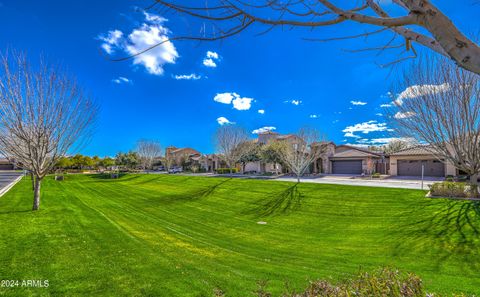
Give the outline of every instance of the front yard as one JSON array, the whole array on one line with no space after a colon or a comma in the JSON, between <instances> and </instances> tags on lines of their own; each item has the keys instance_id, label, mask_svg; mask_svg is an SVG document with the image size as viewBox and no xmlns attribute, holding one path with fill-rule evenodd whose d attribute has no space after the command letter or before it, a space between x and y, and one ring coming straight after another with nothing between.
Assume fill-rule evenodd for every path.
<instances>
[{"instance_id":1,"label":"front yard","mask_svg":"<svg viewBox=\"0 0 480 297\"><path fill-rule=\"evenodd\" d=\"M117 180L104 179L99 176L71 175L61 182L48 179L44 184L41 211L32 213L30 182L24 179L0 200L0 280L49 280L48 288L0 288L0 295L97 295L126 296L140 295L163 296L212 296L215 289L221 289L228 296L251 296L258 280L268 280L267 288L277 294L283 291L285 280L294 288L303 289L310 280L321 278L338 279L347 277L362 268L368 270L389 266L418 274L424 281L428 290L440 293L464 292L469 294L480 293L480 236L480 206L474 202L424 198L425 191L301 183L296 189L294 183L208 177L153 175L126 175Z\"/></svg>"}]
</instances>

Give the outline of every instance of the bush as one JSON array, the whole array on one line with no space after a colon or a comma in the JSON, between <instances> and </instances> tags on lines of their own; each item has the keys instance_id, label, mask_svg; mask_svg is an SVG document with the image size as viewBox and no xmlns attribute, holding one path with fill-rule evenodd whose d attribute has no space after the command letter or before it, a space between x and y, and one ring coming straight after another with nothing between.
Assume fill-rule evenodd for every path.
<instances>
[{"instance_id":1,"label":"bush","mask_svg":"<svg viewBox=\"0 0 480 297\"><path fill-rule=\"evenodd\" d=\"M237 168L219 168L215 171L219 174L223 174L236 173L238 172Z\"/></svg>"},{"instance_id":2,"label":"bush","mask_svg":"<svg viewBox=\"0 0 480 297\"><path fill-rule=\"evenodd\" d=\"M360 297L383 296L396 297L415 297L436 296L427 294L424 288L422 280L414 274L410 273L402 273L397 270L386 268L372 272L374 273L362 272L353 278L336 283L325 280L319 280L311 282L305 290L299 292L288 290L288 283L286 283L287 290L280 296L285 297L349 297L353 296ZM267 282L257 282L257 290L253 292L256 297L269 297L273 295L266 290ZM214 295L217 296L225 296L223 295Z\"/></svg>"},{"instance_id":3,"label":"bush","mask_svg":"<svg viewBox=\"0 0 480 297\"><path fill-rule=\"evenodd\" d=\"M305 291L299 294L293 294L290 296L303 296L307 297L314 296L330 297L365 296L381 296L404 297L422 297L426 296L422 281L419 277L414 274L410 274L401 273L397 270L385 268L372 273L364 272L360 273L353 279L334 284L324 280L311 282Z\"/></svg>"},{"instance_id":4,"label":"bush","mask_svg":"<svg viewBox=\"0 0 480 297\"><path fill-rule=\"evenodd\" d=\"M374 173L372 174L372 178L380 178L381 174L377 172L378 173Z\"/></svg>"},{"instance_id":5,"label":"bush","mask_svg":"<svg viewBox=\"0 0 480 297\"><path fill-rule=\"evenodd\" d=\"M447 181L443 182L440 182L430 185L430 193L432 196L447 197L472 198L478 198L480 195L479 195L477 186L468 183L462 182L456 182Z\"/></svg>"}]
</instances>

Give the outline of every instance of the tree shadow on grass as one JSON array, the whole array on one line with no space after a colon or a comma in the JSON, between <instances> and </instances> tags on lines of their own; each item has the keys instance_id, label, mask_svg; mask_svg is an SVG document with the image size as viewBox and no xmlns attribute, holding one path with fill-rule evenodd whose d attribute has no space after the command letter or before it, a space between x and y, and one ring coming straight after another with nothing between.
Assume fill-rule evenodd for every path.
<instances>
[{"instance_id":1,"label":"tree shadow on grass","mask_svg":"<svg viewBox=\"0 0 480 297\"><path fill-rule=\"evenodd\" d=\"M226 183L233 179L232 178L228 178L226 179L221 181L215 184L207 186L199 191L197 191L193 192L191 196L192 200L194 199L198 199L207 197L213 194L215 190L216 190L221 186Z\"/></svg>"},{"instance_id":2,"label":"tree shadow on grass","mask_svg":"<svg viewBox=\"0 0 480 297\"><path fill-rule=\"evenodd\" d=\"M231 180L230 178L218 182L214 184L203 187L201 189L197 189L186 191L179 193L170 193L157 198L154 200L160 203L169 203L186 202L198 200L205 198L211 195L220 187L227 182Z\"/></svg>"},{"instance_id":3,"label":"tree shadow on grass","mask_svg":"<svg viewBox=\"0 0 480 297\"><path fill-rule=\"evenodd\" d=\"M401 238L394 251L399 254L407 253L414 251L434 254L436 259L436 264L439 268L446 261L455 258L466 264L472 269L476 270L480 269L480 201L466 201L446 200L442 199L437 201L426 201L419 204L414 208L408 217L416 219L410 222L399 224L398 229Z\"/></svg>"},{"instance_id":4,"label":"tree shadow on grass","mask_svg":"<svg viewBox=\"0 0 480 297\"><path fill-rule=\"evenodd\" d=\"M14 214L29 213L34 213L31 208L30 209L22 210L12 210L4 211L0 211L0 215L10 215Z\"/></svg>"},{"instance_id":5,"label":"tree shadow on grass","mask_svg":"<svg viewBox=\"0 0 480 297\"><path fill-rule=\"evenodd\" d=\"M268 197L259 201L259 205L248 213L253 214L259 217L265 217L280 214L285 214L298 209L301 205L304 195L299 191L298 187L299 183L295 183L294 185L288 187L282 191L273 193L267 196Z\"/></svg>"}]
</instances>

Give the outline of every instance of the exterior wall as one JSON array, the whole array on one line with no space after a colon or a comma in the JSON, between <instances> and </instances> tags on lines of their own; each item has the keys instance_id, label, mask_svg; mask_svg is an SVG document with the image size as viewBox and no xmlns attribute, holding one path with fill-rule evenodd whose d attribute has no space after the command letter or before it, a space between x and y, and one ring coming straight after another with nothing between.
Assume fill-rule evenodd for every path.
<instances>
[{"instance_id":1,"label":"exterior wall","mask_svg":"<svg viewBox=\"0 0 480 297\"><path fill-rule=\"evenodd\" d=\"M437 159L430 155L413 155L411 156L390 156L390 175L395 176L399 175L398 174L398 170L397 161L400 160L435 160ZM445 176L450 175L455 176L457 175L457 171L454 165L449 162L444 162L445 166Z\"/></svg>"},{"instance_id":2,"label":"exterior wall","mask_svg":"<svg viewBox=\"0 0 480 297\"><path fill-rule=\"evenodd\" d=\"M277 170L275 169L275 164L273 163L262 163L259 161L255 162L249 162L245 164L245 168L244 172L249 172L254 171L258 173L265 173L270 172L274 173L276 172L281 173L282 171L282 166L279 164L276 165L277 166Z\"/></svg>"},{"instance_id":3,"label":"exterior wall","mask_svg":"<svg viewBox=\"0 0 480 297\"><path fill-rule=\"evenodd\" d=\"M262 172L261 171L261 166L260 161L256 161L258 162L250 162L246 163L244 169L245 167L244 172L249 172L254 171L258 173Z\"/></svg>"}]
</instances>

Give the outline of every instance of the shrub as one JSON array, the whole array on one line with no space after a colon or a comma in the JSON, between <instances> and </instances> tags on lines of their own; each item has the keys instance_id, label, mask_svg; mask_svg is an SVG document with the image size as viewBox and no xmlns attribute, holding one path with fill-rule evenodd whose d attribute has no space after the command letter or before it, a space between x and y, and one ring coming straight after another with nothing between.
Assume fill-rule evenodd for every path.
<instances>
[{"instance_id":1,"label":"shrub","mask_svg":"<svg viewBox=\"0 0 480 297\"><path fill-rule=\"evenodd\" d=\"M237 168L219 168L215 171L219 174L238 173L236 172L238 172Z\"/></svg>"},{"instance_id":2,"label":"shrub","mask_svg":"<svg viewBox=\"0 0 480 297\"><path fill-rule=\"evenodd\" d=\"M480 196L479 194L477 185L473 185L468 183L462 182L454 182L446 181L444 182L440 182L430 185L430 193L432 196L449 197L472 198L477 198Z\"/></svg>"},{"instance_id":3,"label":"shrub","mask_svg":"<svg viewBox=\"0 0 480 297\"><path fill-rule=\"evenodd\" d=\"M372 178L380 178L381 174L377 172L378 173L374 173L372 174Z\"/></svg>"},{"instance_id":4,"label":"shrub","mask_svg":"<svg viewBox=\"0 0 480 297\"><path fill-rule=\"evenodd\" d=\"M286 283L286 292L281 295L283 297L349 297L353 296L358 297L383 296L396 297L416 297L435 296L433 295L428 295L423 286L423 282L417 275L410 273L402 273L397 270L387 268L383 268L373 272L374 273L361 272L354 278L335 283L325 280L319 280L311 282L305 290L298 292L292 291L288 289L288 283ZM258 289L253 293L258 297L269 297L273 295L266 290L266 281L257 283Z\"/></svg>"}]
</instances>

